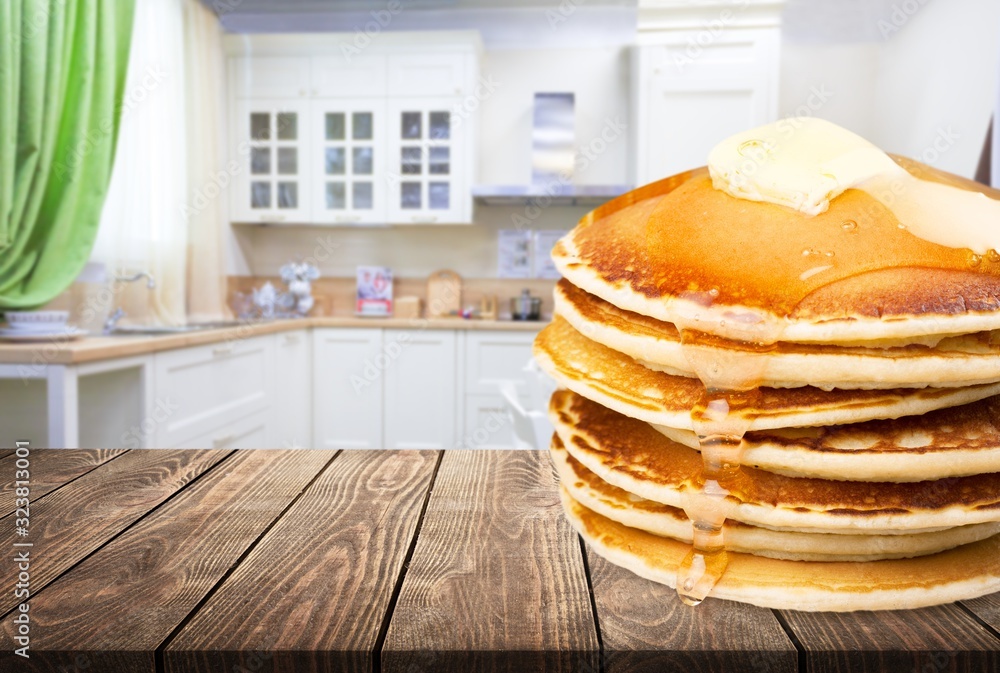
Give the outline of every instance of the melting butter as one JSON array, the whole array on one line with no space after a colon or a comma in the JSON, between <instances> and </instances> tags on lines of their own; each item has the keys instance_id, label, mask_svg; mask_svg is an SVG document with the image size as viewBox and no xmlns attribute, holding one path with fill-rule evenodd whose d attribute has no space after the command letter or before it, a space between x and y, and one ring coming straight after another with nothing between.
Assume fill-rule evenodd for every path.
<instances>
[{"instance_id":1,"label":"melting butter","mask_svg":"<svg viewBox=\"0 0 1000 673\"><path fill-rule=\"evenodd\" d=\"M709 154L708 165L714 187L737 198L786 206L811 216L826 212L831 201L848 189L861 189L891 210L908 232L930 242L952 248L965 248L983 256L1000 249L1000 202L981 193L918 178L906 171L875 145L854 133L825 120L805 117L784 120L734 135L718 144Z\"/></svg>"}]
</instances>

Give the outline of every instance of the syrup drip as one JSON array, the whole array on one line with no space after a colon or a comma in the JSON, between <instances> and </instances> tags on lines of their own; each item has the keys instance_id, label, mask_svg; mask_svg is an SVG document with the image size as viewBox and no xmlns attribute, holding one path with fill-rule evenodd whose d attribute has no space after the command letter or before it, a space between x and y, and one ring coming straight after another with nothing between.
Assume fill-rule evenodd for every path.
<instances>
[{"instance_id":1,"label":"syrup drip","mask_svg":"<svg viewBox=\"0 0 1000 673\"><path fill-rule=\"evenodd\" d=\"M705 387L702 397L691 412L692 424L698 437L702 459L702 471L682 494L682 507L692 523L692 548L678 568L676 583L678 595L684 603L693 606L702 602L723 576L729 561L724 538L724 526L740 504L753 499L753 482L742 469L743 437L752 424L759 408L760 386L765 377L769 353L773 351L780 335L777 328L751 313L729 317L744 338L734 343L706 333L690 326L708 327L707 319L697 312L682 322L681 339L685 355ZM697 296L689 296L696 306L709 307L717 294L702 293ZM705 348L723 342L729 347L722 351ZM725 318L712 318L723 325Z\"/></svg>"}]
</instances>

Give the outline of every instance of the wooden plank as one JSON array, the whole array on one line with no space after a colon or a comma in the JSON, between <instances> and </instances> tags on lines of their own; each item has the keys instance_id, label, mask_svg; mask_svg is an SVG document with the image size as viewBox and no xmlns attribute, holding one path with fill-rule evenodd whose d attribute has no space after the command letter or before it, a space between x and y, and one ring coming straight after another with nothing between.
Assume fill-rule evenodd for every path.
<instances>
[{"instance_id":1,"label":"wooden plank","mask_svg":"<svg viewBox=\"0 0 1000 673\"><path fill-rule=\"evenodd\" d=\"M373 650L406 554L411 543L439 455L435 452L348 451L341 454L263 539L164 650L165 669L169 672L255 670L266 660L269 673L320 671L372 671Z\"/></svg>"},{"instance_id":2,"label":"wooden plank","mask_svg":"<svg viewBox=\"0 0 1000 673\"><path fill-rule=\"evenodd\" d=\"M14 542L31 542L31 557L40 559L31 569L31 589L34 594L76 563L87 556L225 457L229 451L202 451L132 450L39 499L31 505L29 534L26 538L16 537L13 525L4 526L0 531L0 548L12 550ZM0 568L0 587L14 587L18 571L14 564L2 564ZM10 590L0 593L0 616L21 603Z\"/></svg>"},{"instance_id":3,"label":"wooden plank","mask_svg":"<svg viewBox=\"0 0 1000 673\"><path fill-rule=\"evenodd\" d=\"M32 449L27 456L30 487L30 500L34 501L41 497L127 451L126 449L70 450L40 449ZM9 455L0 459L0 518L10 515L14 510L15 495L14 487L17 458L12 450Z\"/></svg>"},{"instance_id":4,"label":"wooden plank","mask_svg":"<svg viewBox=\"0 0 1000 673\"><path fill-rule=\"evenodd\" d=\"M563 516L553 470L546 453L530 451L469 451L445 452L414 551L390 624L382 652L383 672L444 671L562 671L599 670L599 650L582 555L577 536Z\"/></svg>"},{"instance_id":5,"label":"wooden plank","mask_svg":"<svg viewBox=\"0 0 1000 673\"><path fill-rule=\"evenodd\" d=\"M690 673L743 670L782 673L795 673L798 669L798 651L771 610L710 598L697 607L686 606L678 598L674 589L640 577L603 559L588 549L590 572L602 643L605 673L628 673L671 671Z\"/></svg>"},{"instance_id":6,"label":"wooden plank","mask_svg":"<svg viewBox=\"0 0 1000 673\"><path fill-rule=\"evenodd\" d=\"M843 672L908 671L935 673L949 671L992 673L1000 668L1000 640L955 604L914 610L841 613L815 613L784 611L780 613L791 628L804 652L807 671L811 673Z\"/></svg>"},{"instance_id":7,"label":"wooden plank","mask_svg":"<svg viewBox=\"0 0 1000 673\"><path fill-rule=\"evenodd\" d=\"M67 573L31 599L32 660L52 666L52 671L82 655L101 673L129 673L155 670L154 651L331 459L334 453L322 451L238 451L209 473ZM7 640L11 640L13 626L8 619L2 626Z\"/></svg>"},{"instance_id":8,"label":"wooden plank","mask_svg":"<svg viewBox=\"0 0 1000 673\"><path fill-rule=\"evenodd\" d=\"M5 458L10 455L12 455L15 451L15 449L0 449L0 459Z\"/></svg>"},{"instance_id":9,"label":"wooden plank","mask_svg":"<svg viewBox=\"0 0 1000 673\"><path fill-rule=\"evenodd\" d=\"M959 603L967 610L993 630L994 634L1000 633L1000 592Z\"/></svg>"}]
</instances>

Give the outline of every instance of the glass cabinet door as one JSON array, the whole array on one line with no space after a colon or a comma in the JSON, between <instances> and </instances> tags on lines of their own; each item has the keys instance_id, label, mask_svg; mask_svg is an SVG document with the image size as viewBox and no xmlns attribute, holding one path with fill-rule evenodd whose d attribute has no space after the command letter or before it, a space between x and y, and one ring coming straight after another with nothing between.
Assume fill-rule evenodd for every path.
<instances>
[{"instance_id":1,"label":"glass cabinet door","mask_svg":"<svg viewBox=\"0 0 1000 673\"><path fill-rule=\"evenodd\" d=\"M469 195L464 193L463 136L464 127L457 123L452 113L455 102L452 98L436 99L414 99L393 101L389 124L393 140L389 155L391 180L390 207L390 221L402 223L414 223L457 222L472 219L467 215L463 217L463 206Z\"/></svg>"},{"instance_id":2,"label":"glass cabinet door","mask_svg":"<svg viewBox=\"0 0 1000 673\"><path fill-rule=\"evenodd\" d=\"M385 223L384 109L386 103L381 99L316 100L312 104L312 116L314 127L314 146L318 152L318 160L313 163L320 183L313 194L313 207L314 221L329 223Z\"/></svg>"},{"instance_id":3,"label":"glass cabinet door","mask_svg":"<svg viewBox=\"0 0 1000 673\"><path fill-rule=\"evenodd\" d=\"M250 222L309 222L307 145L304 138L307 127L307 106L301 102L251 101L240 102L240 138L239 153L245 156L242 174L234 179L236 183L234 213L239 220Z\"/></svg>"}]
</instances>

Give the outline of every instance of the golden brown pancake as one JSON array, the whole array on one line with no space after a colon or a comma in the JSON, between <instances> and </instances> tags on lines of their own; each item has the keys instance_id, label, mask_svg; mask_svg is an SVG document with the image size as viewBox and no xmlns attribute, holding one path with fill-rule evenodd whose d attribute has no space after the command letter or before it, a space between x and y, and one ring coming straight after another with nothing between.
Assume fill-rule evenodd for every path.
<instances>
[{"instance_id":1,"label":"golden brown pancake","mask_svg":"<svg viewBox=\"0 0 1000 673\"><path fill-rule=\"evenodd\" d=\"M541 368L563 386L623 414L655 424L692 431L690 411L703 395L704 387L698 379L673 375L648 369L627 356L586 338L558 316L535 339L534 354ZM959 388L937 388L873 390L839 390L825 391L809 386L786 389L763 388L750 430L842 424L925 413L932 410L968 403L1000 393L1000 383Z\"/></svg>"},{"instance_id":2,"label":"golden brown pancake","mask_svg":"<svg viewBox=\"0 0 1000 673\"><path fill-rule=\"evenodd\" d=\"M740 200L714 188L705 168L664 179L618 198L588 214L552 251L558 269L572 284L623 309L677 324L694 309L712 317L703 329L731 339L743 334L736 316L754 316L781 329L772 340L814 343L837 343L887 339L917 339L930 335L973 333L1000 329L1000 255L973 256L970 251L937 245L909 233L891 211L865 192L849 189L832 201L827 211L813 217L778 205ZM899 158L897 162L918 177L984 193L995 200L1000 192Z\"/></svg>"},{"instance_id":3,"label":"golden brown pancake","mask_svg":"<svg viewBox=\"0 0 1000 673\"><path fill-rule=\"evenodd\" d=\"M934 347L918 344L890 347L781 343L765 354L751 353L750 357L759 358L760 386L791 387L810 385L823 389L967 386L1000 381L1000 332L984 332L979 334L944 337ZM650 368L684 376L696 376L690 357L694 349L703 361L721 360L742 349L741 343L719 337L701 338L697 344L682 344L680 332L675 325L619 308L574 286L564 279L557 284L554 295L556 312L576 329L594 341L634 358Z\"/></svg>"},{"instance_id":4,"label":"golden brown pancake","mask_svg":"<svg viewBox=\"0 0 1000 673\"><path fill-rule=\"evenodd\" d=\"M837 481L808 478L791 478L744 465L745 486L741 501L730 497L732 506L727 518L757 526L806 532L899 534L973 524L1000 521L1000 474L994 473L922 482L901 483ZM624 416L569 391L556 391L551 400L550 415L560 439L571 455L603 480L630 493L674 507L684 507L683 496L697 488L702 468L701 454L666 438L646 423Z\"/></svg>"},{"instance_id":5,"label":"golden brown pancake","mask_svg":"<svg viewBox=\"0 0 1000 673\"><path fill-rule=\"evenodd\" d=\"M909 559L866 562L812 562L779 560L755 555L730 552L727 570L710 594L714 597L744 602L768 608L819 611L888 610L917 608L978 597L1000 589L1000 536L993 537L932 555ZM690 545L617 523L590 510L572 499L565 489L561 489L564 508L571 523L595 552L610 561L648 579L674 587L678 566L690 550Z\"/></svg>"},{"instance_id":6,"label":"golden brown pancake","mask_svg":"<svg viewBox=\"0 0 1000 673\"><path fill-rule=\"evenodd\" d=\"M745 450L743 456L747 464L781 474L839 480L913 482L1000 471L1000 397L992 397L977 402L902 418L833 426L753 431L744 436ZM667 437L693 449L700 448L696 433L660 426L653 426Z\"/></svg>"},{"instance_id":7,"label":"golden brown pancake","mask_svg":"<svg viewBox=\"0 0 1000 673\"><path fill-rule=\"evenodd\" d=\"M735 521L727 521L723 529L726 550L789 560L834 561L866 561L890 558L905 558L935 553L987 538L1000 532L1000 522L951 528L940 531L908 535L865 535L801 533L794 531L779 531L752 526ZM592 511L624 525L688 543L692 542L692 525L683 510L637 496L604 481L569 454L556 434L551 445L551 454L560 476L560 483L572 498Z\"/></svg>"}]
</instances>

